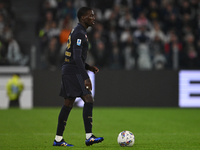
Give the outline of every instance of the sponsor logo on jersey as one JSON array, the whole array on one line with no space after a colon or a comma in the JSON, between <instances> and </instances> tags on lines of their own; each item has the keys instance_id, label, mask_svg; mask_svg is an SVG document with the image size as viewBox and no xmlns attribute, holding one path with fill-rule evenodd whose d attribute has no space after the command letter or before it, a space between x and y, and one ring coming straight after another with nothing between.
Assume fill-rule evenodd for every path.
<instances>
[{"instance_id":1,"label":"sponsor logo on jersey","mask_svg":"<svg viewBox=\"0 0 200 150\"><path fill-rule=\"evenodd\" d=\"M81 39L77 39L77 45L80 46L81 44Z\"/></svg>"}]
</instances>

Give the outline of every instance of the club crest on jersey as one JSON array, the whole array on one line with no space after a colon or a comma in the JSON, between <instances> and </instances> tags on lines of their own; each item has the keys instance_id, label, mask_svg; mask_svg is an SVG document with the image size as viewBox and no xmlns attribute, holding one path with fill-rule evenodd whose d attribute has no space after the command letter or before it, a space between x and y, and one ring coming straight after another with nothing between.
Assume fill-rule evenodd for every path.
<instances>
[{"instance_id":1,"label":"club crest on jersey","mask_svg":"<svg viewBox=\"0 0 200 150\"><path fill-rule=\"evenodd\" d=\"M81 44L81 39L77 39L77 45L80 46Z\"/></svg>"}]
</instances>

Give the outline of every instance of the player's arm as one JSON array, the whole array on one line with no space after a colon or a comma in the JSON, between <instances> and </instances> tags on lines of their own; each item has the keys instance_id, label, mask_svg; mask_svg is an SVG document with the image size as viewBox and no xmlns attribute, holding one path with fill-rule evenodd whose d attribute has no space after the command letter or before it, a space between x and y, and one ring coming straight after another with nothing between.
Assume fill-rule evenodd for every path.
<instances>
[{"instance_id":1,"label":"player's arm","mask_svg":"<svg viewBox=\"0 0 200 150\"><path fill-rule=\"evenodd\" d=\"M90 70L91 71L95 74L100 71L99 70L96 66L91 66L86 63L85 64L85 68L86 70Z\"/></svg>"},{"instance_id":2,"label":"player's arm","mask_svg":"<svg viewBox=\"0 0 200 150\"><path fill-rule=\"evenodd\" d=\"M89 90L92 90L92 85L88 75L85 68L85 64L83 62L81 57L82 51L82 44L84 37L84 36L80 34L77 36L75 36L79 38L76 38L72 39L74 40L73 51L73 58L77 66L80 71L82 76L85 83L85 87Z\"/></svg>"},{"instance_id":3,"label":"player's arm","mask_svg":"<svg viewBox=\"0 0 200 150\"><path fill-rule=\"evenodd\" d=\"M73 60L74 58L75 62L79 69L83 78L85 85L86 89L90 90L90 91L92 90L92 86L91 81L84 67L84 66L83 62L81 58L81 54L82 50L80 49L74 49L73 52L74 56L73 54Z\"/></svg>"},{"instance_id":4,"label":"player's arm","mask_svg":"<svg viewBox=\"0 0 200 150\"><path fill-rule=\"evenodd\" d=\"M88 79L89 77L84 67L84 65L81 57L82 51L81 49L74 49L73 52L73 58L78 68L79 69L82 76L84 80Z\"/></svg>"}]
</instances>

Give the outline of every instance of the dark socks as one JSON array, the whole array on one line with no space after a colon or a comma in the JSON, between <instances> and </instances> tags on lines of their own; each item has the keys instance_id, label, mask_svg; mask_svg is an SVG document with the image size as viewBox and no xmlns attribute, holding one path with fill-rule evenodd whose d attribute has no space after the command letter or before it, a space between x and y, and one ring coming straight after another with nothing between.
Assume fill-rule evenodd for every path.
<instances>
[{"instance_id":1,"label":"dark socks","mask_svg":"<svg viewBox=\"0 0 200 150\"><path fill-rule=\"evenodd\" d=\"M85 129L86 134L87 133L92 133L92 117L93 103L87 103L87 101L84 105L83 112L83 117Z\"/></svg>"},{"instance_id":2,"label":"dark socks","mask_svg":"<svg viewBox=\"0 0 200 150\"><path fill-rule=\"evenodd\" d=\"M68 107L64 105L63 104L63 108L62 106L58 119L58 123L56 136L57 135L62 136L65 129L66 123L70 112L72 108L73 107Z\"/></svg>"}]
</instances>

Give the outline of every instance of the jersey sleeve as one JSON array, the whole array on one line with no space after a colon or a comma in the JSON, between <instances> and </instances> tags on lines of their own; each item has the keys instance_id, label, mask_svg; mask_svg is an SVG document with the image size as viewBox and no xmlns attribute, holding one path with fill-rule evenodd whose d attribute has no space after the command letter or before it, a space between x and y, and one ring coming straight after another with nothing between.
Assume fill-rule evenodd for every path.
<instances>
[{"instance_id":1,"label":"jersey sleeve","mask_svg":"<svg viewBox=\"0 0 200 150\"><path fill-rule=\"evenodd\" d=\"M83 42L85 42L85 38L83 34L77 34L77 36L76 34L72 40L73 40L73 58L77 66L80 71L80 72L82 76L84 81L85 80L89 78L89 77L85 68L85 64L82 59L81 57L82 53L82 50Z\"/></svg>"}]
</instances>

